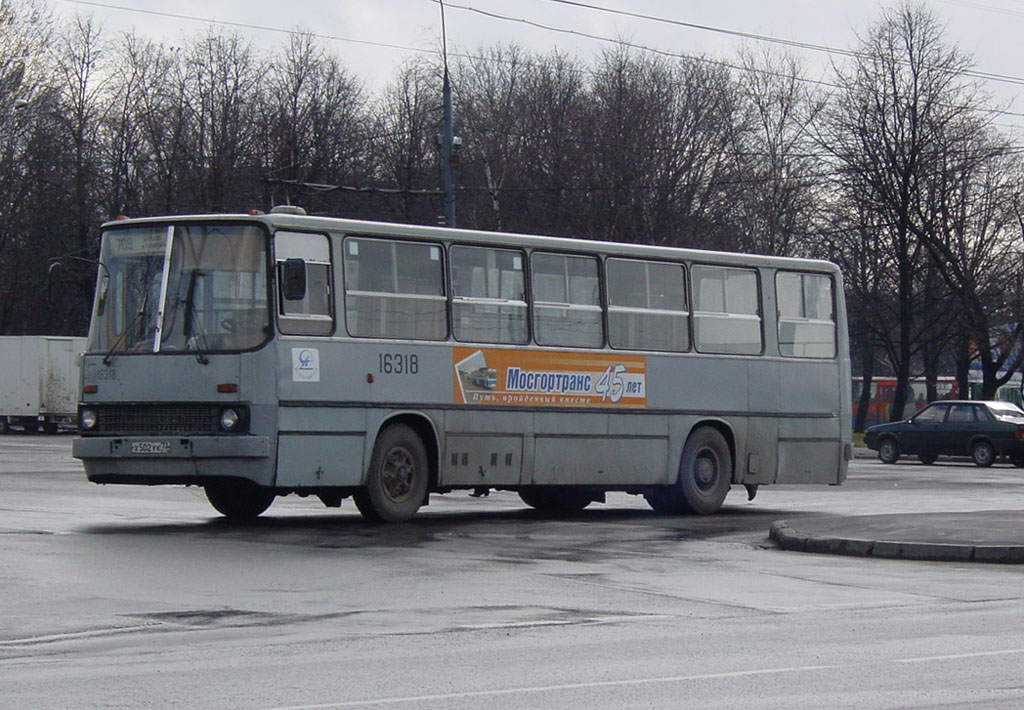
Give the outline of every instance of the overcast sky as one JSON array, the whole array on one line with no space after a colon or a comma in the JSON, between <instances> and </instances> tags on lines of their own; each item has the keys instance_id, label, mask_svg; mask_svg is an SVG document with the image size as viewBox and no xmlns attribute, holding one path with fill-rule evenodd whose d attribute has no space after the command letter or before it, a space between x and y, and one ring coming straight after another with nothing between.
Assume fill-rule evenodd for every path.
<instances>
[{"instance_id":1,"label":"overcast sky","mask_svg":"<svg viewBox=\"0 0 1024 710\"><path fill-rule=\"evenodd\" d=\"M276 47L286 39L281 31L303 29L322 36L349 69L376 91L408 56L439 49L442 17L437 0L88 0L54 0L58 14L93 13L109 31L132 27L141 35L174 44L213 21L241 24L233 27L261 46ZM732 59L743 44L758 46L761 42L707 29L697 29L589 9L554 0L444 0L449 52L470 52L481 46L510 40L542 53L558 48L587 61L610 44L581 34L615 38L666 51ZM880 0L578 0L582 4L604 7L726 30L846 49L893 3ZM1002 107L1024 114L1024 0L924 0L947 25L947 39L975 58L977 70L1020 78L1020 83L989 81L988 88ZM828 53L792 48L811 78L822 78L827 73ZM999 125L1024 126L1024 116L1001 116ZM530 25L522 20L578 33L562 32ZM514 20L484 15L488 12Z\"/></svg>"}]
</instances>

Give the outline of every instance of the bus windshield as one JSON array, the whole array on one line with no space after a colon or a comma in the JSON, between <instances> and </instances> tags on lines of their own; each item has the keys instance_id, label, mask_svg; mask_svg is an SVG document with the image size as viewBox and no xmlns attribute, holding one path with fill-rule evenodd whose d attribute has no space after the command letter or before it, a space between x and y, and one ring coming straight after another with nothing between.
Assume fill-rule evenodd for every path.
<instances>
[{"instance_id":1,"label":"bus windshield","mask_svg":"<svg viewBox=\"0 0 1024 710\"><path fill-rule=\"evenodd\" d=\"M270 337L265 234L258 226L246 225L180 223L110 230L103 235L100 258L101 264L88 342L88 352L115 354L125 352L183 352L198 353L245 350L256 347Z\"/></svg>"}]
</instances>

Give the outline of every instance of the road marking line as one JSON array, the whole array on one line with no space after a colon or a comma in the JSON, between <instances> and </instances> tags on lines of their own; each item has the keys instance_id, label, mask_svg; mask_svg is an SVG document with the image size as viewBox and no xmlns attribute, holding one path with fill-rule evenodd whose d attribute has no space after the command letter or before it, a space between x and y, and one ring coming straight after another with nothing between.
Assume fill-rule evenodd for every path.
<instances>
[{"instance_id":1,"label":"road marking line","mask_svg":"<svg viewBox=\"0 0 1024 710\"><path fill-rule=\"evenodd\" d=\"M157 628L158 624L141 624L143 625L115 627L76 632L69 632L39 636L0 640L0 647L7 647L58 642L107 636Z\"/></svg>"},{"instance_id":2,"label":"road marking line","mask_svg":"<svg viewBox=\"0 0 1024 710\"><path fill-rule=\"evenodd\" d=\"M983 651L965 653L898 659L895 662L904 663L919 663L936 661L966 659L982 657L987 657L1005 655L1024 654L1024 649L1008 649L1004 650Z\"/></svg>"},{"instance_id":3,"label":"road marking line","mask_svg":"<svg viewBox=\"0 0 1024 710\"><path fill-rule=\"evenodd\" d=\"M682 682L768 675L777 674L838 669L841 666L825 665L787 667L691 675L589 682L462 692L346 701L318 704L279 706L264 710L326 710L338 708L399 704L499 696L532 693L664 683Z\"/></svg>"},{"instance_id":4,"label":"road marking line","mask_svg":"<svg viewBox=\"0 0 1024 710\"><path fill-rule=\"evenodd\" d=\"M264 710L328 710L336 708L361 707L488 697L544 692L629 686L757 676L839 669L837 665L812 665L690 675L589 682L462 692L344 701L316 704L278 706ZM898 663L921 663L1007 655L1024 654L1024 649L999 650L895 659Z\"/></svg>"}]
</instances>

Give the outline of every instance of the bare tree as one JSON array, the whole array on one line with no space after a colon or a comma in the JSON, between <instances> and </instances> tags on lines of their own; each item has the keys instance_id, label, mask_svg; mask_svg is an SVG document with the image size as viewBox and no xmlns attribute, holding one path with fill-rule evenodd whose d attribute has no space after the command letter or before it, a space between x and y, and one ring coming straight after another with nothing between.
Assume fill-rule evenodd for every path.
<instances>
[{"instance_id":1,"label":"bare tree","mask_svg":"<svg viewBox=\"0 0 1024 710\"><path fill-rule=\"evenodd\" d=\"M336 57L329 55L310 33L292 34L283 51L272 59L264 89L260 121L262 140L257 143L262 152L261 167L268 178L290 180L297 184L358 185L365 180L367 120L363 90L359 82L347 72ZM328 205L317 193L306 190L301 193L313 211L325 209ZM347 205L335 191L329 203L334 210L351 213L358 210L358 205ZM273 194L282 192L282 183L269 182L268 201L275 201ZM285 188L283 198L287 201L292 197Z\"/></svg>"},{"instance_id":2,"label":"bare tree","mask_svg":"<svg viewBox=\"0 0 1024 710\"><path fill-rule=\"evenodd\" d=\"M438 153L435 141L440 126L440 73L435 65L426 61L418 60L403 65L394 80L385 88L376 108L377 119L373 126L373 139L370 151L372 161L376 162L375 178L378 185L398 192L381 205L381 212L400 222L413 223L436 223L440 210L440 201L415 193L436 188L439 184L438 169Z\"/></svg>"},{"instance_id":3,"label":"bare tree","mask_svg":"<svg viewBox=\"0 0 1024 710\"><path fill-rule=\"evenodd\" d=\"M820 160L815 154L811 128L822 106L803 80L801 69L794 57L775 55L769 51L758 53L748 50L741 54L743 70L739 80L748 112L750 130L744 134L739 150L747 185L737 195L738 246L745 251L778 255L814 252L809 239L818 213L821 178Z\"/></svg>"},{"instance_id":4,"label":"bare tree","mask_svg":"<svg viewBox=\"0 0 1024 710\"><path fill-rule=\"evenodd\" d=\"M1020 241L1016 211L1022 197L1020 176L1024 167L1007 142L997 137L975 116L949 126L952 140L936 159L936 169L930 174L913 222L914 231L929 250L935 269L954 298L964 333L982 370L982 398L994 398L998 388L1007 382L1020 367L1022 354L1019 345L1024 326L1020 286L1021 274Z\"/></svg>"},{"instance_id":5,"label":"bare tree","mask_svg":"<svg viewBox=\"0 0 1024 710\"><path fill-rule=\"evenodd\" d=\"M876 248L888 254L893 272L896 305L894 333L886 338L888 356L898 380L892 418L901 418L908 392L916 343L916 326L923 300L919 270L927 257L914 224L923 199L924 182L935 168L936 157L949 148L949 134L944 129L974 109L959 80L970 61L957 50L946 46L936 18L921 7L903 5L887 12L862 41L850 65L837 71L838 90L832 97L818 135L838 171L837 188L864 211L872 213L877 237Z\"/></svg>"},{"instance_id":6,"label":"bare tree","mask_svg":"<svg viewBox=\"0 0 1024 710\"><path fill-rule=\"evenodd\" d=\"M184 138L187 146L188 177L195 188L191 206L195 209L214 212L246 209L255 201L256 174L255 160L257 136L255 114L258 98L259 79L265 71L250 42L235 34L215 34L211 32L186 45L184 56L186 70L185 83L188 130Z\"/></svg>"}]
</instances>

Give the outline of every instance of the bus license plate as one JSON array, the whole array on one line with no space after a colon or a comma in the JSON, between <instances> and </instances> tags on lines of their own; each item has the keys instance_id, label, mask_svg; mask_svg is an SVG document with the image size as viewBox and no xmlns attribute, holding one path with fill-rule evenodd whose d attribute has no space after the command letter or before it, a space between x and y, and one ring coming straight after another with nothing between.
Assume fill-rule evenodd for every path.
<instances>
[{"instance_id":1,"label":"bus license plate","mask_svg":"<svg viewBox=\"0 0 1024 710\"><path fill-rule=\"evenodd\" d=\"M169 454L171 450L171 446L170 442L149 441L133 441L130 446L130 450L132 454Z\"/></svg>"}]
</instances>

